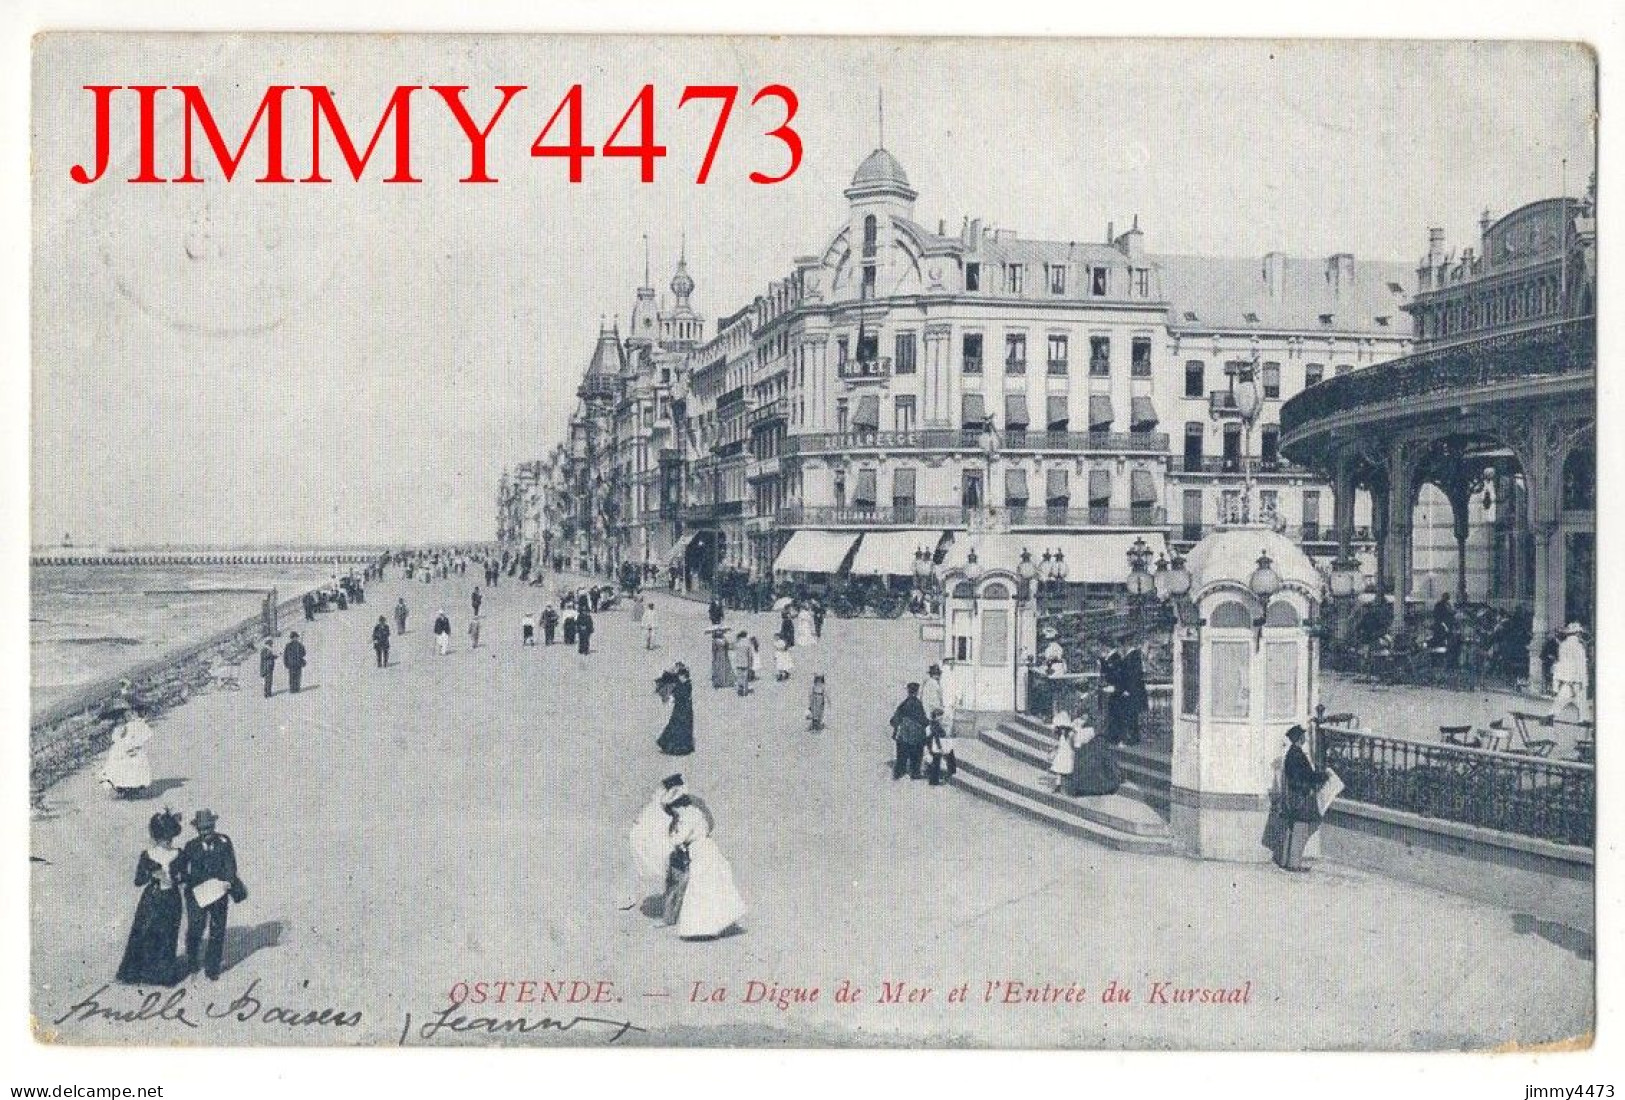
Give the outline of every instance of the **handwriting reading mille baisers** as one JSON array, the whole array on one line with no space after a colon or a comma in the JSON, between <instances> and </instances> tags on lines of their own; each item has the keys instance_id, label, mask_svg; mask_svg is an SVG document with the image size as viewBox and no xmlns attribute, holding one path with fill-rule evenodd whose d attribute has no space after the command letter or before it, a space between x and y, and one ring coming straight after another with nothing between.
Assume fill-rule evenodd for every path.
<instances>
[{"instance_id":1,"label":"handwriting reading mille baisers","mask_svg":"<svg viewBox=\"0 0 1625 1100\"><path fill-rule=\"evenodd\" d=\"M468 148L467 172L458 181L467 184L497 183L490 169L490 141L514 101L529 89L520 83L494 86L498 101L479 118L464 99L468 85L398 85L388 99L364 149L359 147L330 89L324 85L268 85L241 137L226 138L203 89L197 85L83 85L92 96L94 147L89 161L69 168L72 181L85 186L105 179L110 166L115 131L134 122L137 168L124 182L135 184L196 184L206 182L210 154L222 180L232 182L246 161L257 134L263 139L264 173L251 178L257 184L332 183L321 162L327 148L330 169L359 183L387 131L392 134L392 172L381 181L390 184L422 184L413 167L413 121L444 124L447 113ZM656 87L645 84L600 146L591 145L584 130L583 86L574 83L547 116L528 149L533 158L565 160L569 183L582 183L585 161L595 157L637 160L640 183L655 183L655 166L669 151L656 141ZM800 102L793 90L782 84L767 84L749 102L767 115L756 120L770 146L751 155L784 162L783 172L750 171L747 178L755 184L779 184L797 172L803 156L802 139L793 124ZM708 101L715 105L717 119L694 180L698 185L707 183L741 89L735 85L685 85L675 107ZM295 160L284 137L290 125L308 124L308 161ZM426 120L415 93L432 93L440 104ZM181 109L178 133L164 128L177 98ZM165 174L159 166L179 154L180 175ZM334 145L345 166L340 170L330 168Z\"/></svg>"}]
</instances>

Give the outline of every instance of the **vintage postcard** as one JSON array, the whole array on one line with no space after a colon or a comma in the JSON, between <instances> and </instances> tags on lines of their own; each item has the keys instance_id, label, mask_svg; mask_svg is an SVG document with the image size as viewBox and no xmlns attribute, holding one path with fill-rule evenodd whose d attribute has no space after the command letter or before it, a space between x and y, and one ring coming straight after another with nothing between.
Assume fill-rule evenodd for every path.
<instances>
[{"instance_id":1,"label":"vintage postcard","mask_svg":"<svg viewBox=\"0 0 1625 1100\"><path fill-rule=\"evenodd\" d=\"M1587 1048L1597 1027L1597 57L1583 43L56 32L32 45L30 1007L35 1040L52 1046L839 1047L1438 1052Z\"/></svg>"}]
</instances>

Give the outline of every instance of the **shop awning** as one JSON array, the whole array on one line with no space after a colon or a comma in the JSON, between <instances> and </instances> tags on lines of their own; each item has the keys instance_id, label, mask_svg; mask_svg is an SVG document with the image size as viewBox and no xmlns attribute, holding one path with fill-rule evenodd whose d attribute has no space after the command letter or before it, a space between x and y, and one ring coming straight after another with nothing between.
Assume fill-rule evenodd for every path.
<instances>
[{"instance_id":1,"label":"shop awning","mask_svg":"<svg viewBox=\"0 0 1625 1100\"><path fill-rule=\"evenodd\" d=\"M935 555L945 533L939 530L909 530L905 531L877 531L864 534L850 568L850 573L855 576L913 576L915 555L922 548Z\"/></svg>"},{"instance_id":2,"label":"shop awning","mask_svg":"<svg viewBox=\"0 0 1625 1100\"><path fill-rule=\"evenodd\" d=\"M870 394L859 397L849 425L853 431L865 432L879 430L879 399L877 395Z\"/></svg>"},{"instance_id":3,"label":"shop awning","mask_svg":"<svg viewBox=\"0 0 1625 1100\"><path fill-rule=\"evenodd\" d=\"M689 546L695 539L697 533L691 532L682 536L674 542L667 555L665 560L668 565L680 564L683 560Z\"/></svg>"},{"instance_id":4,"label":"shop awning","mask_svg":"<svg viewBox=\"0 0 1625 1100\"><path fill-rule=\"evenodd\" d=\"M1148 431L1155 428L1158 423L1158 417L1150 396L1133 396L1131 400L1131 409L1130 426L1132 431Z\"/></svg>"},{"instance_id":5,"label":"shop awning","mask_svg":"<svg viewBox=\"0 0 1625 1100\"><path fill-rule=\"evenodd\" d=\"M836 573L840 571L858 540L859 535L846 532L796 530L774 562L774 572L825 573Z\"/></svg>"},{"instance_id":6,"label":"shop awning","mask_svg":"<svg viewBox=\"0 0 1625 1100\"><path fill-rule=\"evenodd\" d=\"M1005 425L1007 429L1024 430L1029 426L1028 406L1026 395L1022 393L1006 393L1005 398Z\"/></svg>"},{"instance_id":7,"label":"shop awning","mask_svg":"<svg viewBox=\"0 0 1625 1100\"><path fill-rule=\"evenodd\" d=\"M996 534L956 538L945 555L943 569L962 568L973 545L976 549L979 562L984 569L1002 569L1014 572L1020 560L1021 551L1025 547L1037 563L1045 551L1061 550L1068 565L1068 582L1125 585L1130 569L1127 553L1137 539L1143 538L1154 555L1166 555L1166 542L1162 532L1138 532L1128 531L1070 534L1037 532L1030 534Z\"/></svg>"},{"instance_id":8,"label":"shop awning","mask_svg":"<svg viewBox=\"0 0 1625 1100\"><path fill-rule=\"evenodd\" d=\"M1114 420L1114 416L1110 395L1098 394L1092 394L1089 400L1089 426L1091 431L1110 431Z\"/></svg>"},{"instance_id":9,"label":"shop awning","mask_svg":"<svg viewBox=\"0 0 1625 1100\"><path fill-rule=\"evenodd\" d=\"M1014 504L1025 504L1029 498L1027 471L1022 468L1008 468L1005 472L1005 495L1008 502Z\"/></svg>"},{"instance_id":10,"label":"shop awning","mask_svg":"<svg viewBox=\"0 0 1625 1100\"><path fill-rule=\"evenodd\" d=\"M964 393L962 397L962 426L969 428L979 428L986 424L988 417L983 394L979 393Z\"/></svg>"},{"instance_id":11,"label":"shop awning","mask_svg":"<svg viewBox=\"0 0 1625 1100\"><path fill-rule=\"evenodd\" d=\"M1069 414L1067 396L1051 394L1046 397L1046 426L1048 431L1066 431L1069 424Z\"/></svg>"}]
</instances>

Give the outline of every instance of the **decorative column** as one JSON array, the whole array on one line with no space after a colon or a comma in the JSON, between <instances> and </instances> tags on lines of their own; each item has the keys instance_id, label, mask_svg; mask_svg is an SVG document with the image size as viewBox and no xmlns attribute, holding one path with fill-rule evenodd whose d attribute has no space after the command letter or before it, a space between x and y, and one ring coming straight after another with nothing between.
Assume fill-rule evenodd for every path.
<instances>
[{"instance_id":1,"label":"decorative column","mask_svg":"<svg viewBox=\"0 0 1625 1100\"><path fill-rule=\"evenodd\" d=\"M1392 443L1388 453L1388 519L1386 537L1388 548L1387 558L1394 599L1393 633L1397 635L1405 628L1407 612L1406 601L1412 587L1412 518L1414 503L1415 445L1406 443Z\"/></svg>"}]
</instances>

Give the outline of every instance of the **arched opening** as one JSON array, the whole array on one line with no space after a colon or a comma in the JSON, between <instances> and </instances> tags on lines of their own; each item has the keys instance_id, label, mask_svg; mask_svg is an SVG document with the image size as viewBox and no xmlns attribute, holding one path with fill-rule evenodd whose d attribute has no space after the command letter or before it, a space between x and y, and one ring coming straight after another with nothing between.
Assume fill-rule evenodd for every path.
<instances>
[{"instance_id":1,"label":"arched opening","mask_svg":"<svg viewBox=\"0 0 1625 1100\"><path fill-rule=\"evenodd\" d=\"M1253 620L1252 612L1242 602L1234 600L1227 600L1214 608L1209 620L1209 625L1215 628L1251 628Z\"/></svg>"}]
</instances>

